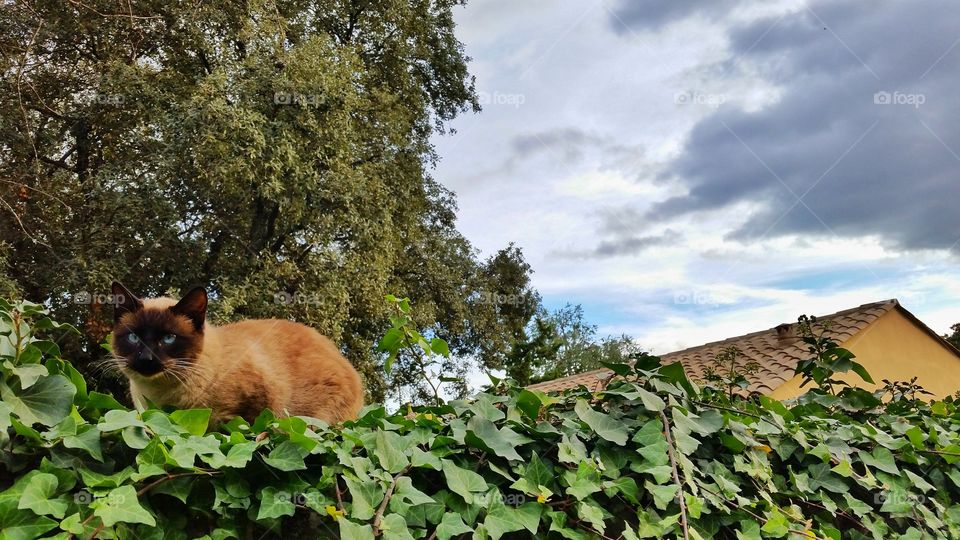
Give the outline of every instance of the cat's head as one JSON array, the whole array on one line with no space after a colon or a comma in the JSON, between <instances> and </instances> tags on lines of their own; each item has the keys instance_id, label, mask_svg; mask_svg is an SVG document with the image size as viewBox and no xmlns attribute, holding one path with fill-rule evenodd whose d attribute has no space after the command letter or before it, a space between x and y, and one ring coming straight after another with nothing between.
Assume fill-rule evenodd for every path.
<instances>
[{"instance_id":1,"label":"cat's head","mask_svg":"<svg viewBox=\"0 0 960 540\"><path fill-rule=\"evenodd\" d=\"M199 356L202 350L207 302L207 294L204 288L198 287L191 290L178 301L168 298L139 299L120 283L114 281L112 288L114 307L113 351L123 372L128 376L147 378L158 377L189 367Z\"/></svg>"}]
</instances>

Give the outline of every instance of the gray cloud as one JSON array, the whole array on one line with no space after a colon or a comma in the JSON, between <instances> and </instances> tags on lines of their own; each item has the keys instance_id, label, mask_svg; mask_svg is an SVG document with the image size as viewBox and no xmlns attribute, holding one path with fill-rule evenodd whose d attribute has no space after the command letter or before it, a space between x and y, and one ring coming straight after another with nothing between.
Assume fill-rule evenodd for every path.
<instances>
[{"instance_id":1,"label":"gray cloud","mask_svg":"<svg viewBox=\"0 0 960 540\"><path fill-rule=\"evenodd\" d=\"M951 1L867 3L843 0L812 2L810 10L802 10L779 20L761 20L730 30L731 56L726 65L730 77L738 67L750 66L782 91L777 102L756 112L725 105L695 126L680 157L666 167L668 176L687 185L690 194L656 204L645 218L663 220L694 212L726 209L731 204L750 200L762 207L730 236L744 240L788 234L859 236L877 235L899 248L952 248L960 238L960 212L955 210L960 194L960 124L956 120L960 97L956 89L960 47L955 47L960 25L960 9ZM903 103L875 103L876 99Z\"/></svg>"},{"instance_id":2,"label":"gray cloud","mask_svg":"<svg viewBox=\"0 0 960 540\"><path fill-rule=\"evenodd\" d=\"M606 258L637 255L653 247L668 246L676 244L683 240L683 235L675 230L667 229L663 233L645 236L623 235L612 239L599 242L595 248L587 251L571 251L554 253L563 258L583 259L594 258Z\"/></svg>"},{"instance_id":3,"label":"gray cloud","mask_svg":"<svg viewBox=\"0 0 960 540\"><path fill-rule=\"evenodd\" d=\"M720 16L737 4L738 0L621 0L618 4L612 8L609 21L612 28L619 33L624 33L634 30L655 30L675 21L694 16L703 16L711 19Z\"/></svg>"}]
</instances>

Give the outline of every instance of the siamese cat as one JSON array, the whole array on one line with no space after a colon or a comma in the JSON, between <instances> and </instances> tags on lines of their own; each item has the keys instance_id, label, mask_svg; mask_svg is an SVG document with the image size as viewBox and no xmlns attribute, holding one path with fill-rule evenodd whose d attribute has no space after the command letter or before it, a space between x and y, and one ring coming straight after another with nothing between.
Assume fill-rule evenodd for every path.
<instances>
[{"instance_id":1,"label":"siamese cat","mask_svg":"<svg viewBox=\"0 0 960 540\"><path fill-rule=\"evenodd\" d=\"M363 404L363 390L360 376L332 342L310 327L286 320L247 320L222 326L214 326L206 321L207 293L202 287L192 289L178 301L168 297L139 299L118 282L112 283L115 311L113 350L119 369L129 379L132 398L139 408L144 406L144 398L157 405L170 405L179 408L212 408L211 425L224 423L239 415L251 423L264 408L282 416L310 416L331 424L356 417Z\"/></svg>"}]
</instances>

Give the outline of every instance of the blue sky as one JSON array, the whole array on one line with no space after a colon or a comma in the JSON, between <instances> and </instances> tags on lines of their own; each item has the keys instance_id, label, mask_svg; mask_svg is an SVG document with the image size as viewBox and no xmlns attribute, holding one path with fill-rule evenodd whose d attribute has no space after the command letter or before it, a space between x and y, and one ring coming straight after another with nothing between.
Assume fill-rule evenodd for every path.
<instances>
[{"instance_id":1,"label":"blue sky","mask_svg":"<svg viewBox=\"0 0 960 540\"><path fill-rule=\"evenodd\" d=\"M845 0L776 0L762 3L733 0L474 0L457 12L458 34L465 45L484 110L455 120L456 133L434 138L441 162L433 174L459 196L459 227L485 255L516 241L534 268L534 282L550 308L578 302L604 335L626 333L657 354L795 321L801 313L823 314L894 297L940 333L959 320L960 188L960 93L955 92L960 59L960 5L950 1L869 3Z\"/></svg>"}]
</instances>

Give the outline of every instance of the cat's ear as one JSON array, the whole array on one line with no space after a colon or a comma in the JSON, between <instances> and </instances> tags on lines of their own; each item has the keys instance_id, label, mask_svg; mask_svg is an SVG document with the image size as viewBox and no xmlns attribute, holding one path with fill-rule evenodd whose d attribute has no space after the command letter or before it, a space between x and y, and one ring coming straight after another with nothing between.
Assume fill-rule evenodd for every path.
<instances>
[{"instance_id":1,"label":"cat's ear","mask_svg":"<svg viewBox=\"0 0 960 540\"><path fill-rule=\"evenodd\" d=\"M175 313L183 315L192 320L195 329L199 331L203 329L207 305L207 291L202 287L196 287L185 294L177 304L169 309Z\"/></svg>"},{"instance_id":2,"label":"cat's ear","mask_svg":"<svg viewBox=\"0 0 960 540\"><path fill-rule=\"evenodd\" d=\"M114 319L116 324L124 314L136 312L143 307L142 301L139 299L124 286L118 282L114 281L111 286L112 298L111 298L114 309Z\"/></svg>"}]
</instances>

